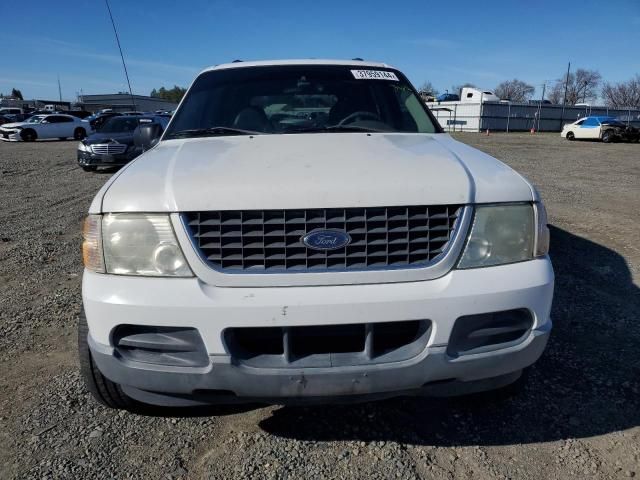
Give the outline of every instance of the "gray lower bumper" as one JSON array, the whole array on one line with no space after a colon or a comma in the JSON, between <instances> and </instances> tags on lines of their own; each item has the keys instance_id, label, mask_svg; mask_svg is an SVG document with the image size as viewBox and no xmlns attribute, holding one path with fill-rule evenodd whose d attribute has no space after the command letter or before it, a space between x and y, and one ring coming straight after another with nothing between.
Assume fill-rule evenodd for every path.
<instances>
[{"instance_id":1,"label":"gray lower bumper","mask_svg":"<svg viewBox=\"0 0 640 480\"><path fill-rule=\"evenodd\" d=\"M517 379L522 369L531 365L540 357L547 343L551 327L550 321L535 330L520 344L490 352L452 358L447 355L445 346L429 346L419 355L406 361L366 366L298 369L286 368L255 368L233 364L227 356L212 356L210 366L199 368L169 367L130 361L117 357L111 347L97 344L89 337L89 345L94 360L100 371L109 379L123 386L126 393L139 400L158 405L193 405L213 403L233 403L241 401L264 401L270 403L287 403L290 399L305 402L319 402L334 398L366 400L418 393L443 395L450 386L453 394L466 393L500 387Z\"/></svg>"}]
</instances>

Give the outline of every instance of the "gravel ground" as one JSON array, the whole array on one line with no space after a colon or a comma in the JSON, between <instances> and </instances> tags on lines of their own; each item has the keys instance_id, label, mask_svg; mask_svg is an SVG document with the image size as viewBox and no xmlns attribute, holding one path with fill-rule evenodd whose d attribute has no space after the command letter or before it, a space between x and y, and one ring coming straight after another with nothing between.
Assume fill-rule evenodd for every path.
<instances>
[{"instance_id":1,"label":"gravel ground","mask_svg":"<svg viewBox=\"0 0 640 480\"><path fill-rule=\"evenodd\" d=\"M501 401L402 399L352 406L305 407L230 407L192 411L151 410L135 413L111 411L96 405L84 390L78 372L74 329L80 308L80 225L91 198L111 173L87 174L75 166L75 142L0 143L0 472L1 479L128 478L510 478L538 479L631 478L640 475L640 340L638 270L640 266L640 146L562 141L557 135L499 134L492 135L460 134L458 138L504 160L534 181L545 198L552 225L552 255L557 274L556 295L552 314L556 325L548 349L533 370L526 390L514 398Z\"/></svg>"}]
</instances>

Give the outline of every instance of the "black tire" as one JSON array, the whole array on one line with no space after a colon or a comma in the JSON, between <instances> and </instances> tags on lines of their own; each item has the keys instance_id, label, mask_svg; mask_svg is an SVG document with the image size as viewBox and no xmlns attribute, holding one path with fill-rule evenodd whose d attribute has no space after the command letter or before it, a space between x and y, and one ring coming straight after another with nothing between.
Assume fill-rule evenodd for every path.
<instances>
[{"instance_id":1,"label":"black tire","mask_svg":"<svg viewBox=\"0 0 640 480\"><path fill-rule=\"evenodd\" d=\"M86 172L94 172L98 169L97 168L96 166L92 166L88 165L90 166L81 166L82 169Z\"/></svg>"},{"instance_id":2,"label":"black tire","mask_svg":"<svg viewBox=\"0 0 640 480\"><path fill-rule=\"evenodd\" d=\"M134 406L135 402L123 392L121 386L108 379L101 374L93 360L87 343L88 327L84 311L82 311L79 318L78 325L78 342L80 371L86 387L96 401L107 407L117 409L127 409Z\"/></svg>"},{"instance_id":3,"label":"black tire","mask_svg":"<svg viewBox=\"0 0 640 480\"><path fill-rule=\"evenodd\" d=\"M575 140L575 136L573 132L568 132L566 135L566 139L570 141L571 141Z\"/></svg>"},{"instance_id":4,"label":"black tire","mask_svg":"<svg viewBox=\"0 0 640 480\"><path fill-rule=\"evenodd\" d=\"M607 130L602 134L602 142L605 143L611 143L615 140L614 139L615 136L613 130L609 130L611 129Z\"/></svg>"},{"instance_id":5,"label":"black tire","mask_svg":"<svg viewBox=\"0 0 640 480\"><path fill-rule=\"evenodd\" d=\"M79 127L74 130L74 139L77 140L81 140L85 138L86 136L86 130L83 128Z\"/></svg>"},{"instance_id":6,"label":"black tire","mask_svg":"<svg viewBox=\"0 0 640 480\"><path fill-rule=\"evenodd\" d=\"M37 138L37 133L32 129L24 129L20 134L21 137L23 141L28 142L35 141Z\"/></svg>"}]
</instances>

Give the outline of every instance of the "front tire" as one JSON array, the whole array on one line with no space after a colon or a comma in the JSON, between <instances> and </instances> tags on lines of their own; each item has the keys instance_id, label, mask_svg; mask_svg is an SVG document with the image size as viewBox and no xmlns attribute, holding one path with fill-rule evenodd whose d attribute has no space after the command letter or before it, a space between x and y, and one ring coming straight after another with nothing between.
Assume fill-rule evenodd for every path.
<instances>
[{"instance_id":1,"label":"front tire","mask_svg":"<svg viewBox=\"0 0 640 480\"><path fill-rule=\"evenodd\" d=\"M84 128L79 127L74 130L74 139L77 140L81 140L85 138L86 136L86 132Z\"/></svg>"},{"instance_id":2,"label":"front tire","mask_svg":"<svg viewBox=\"0 0 640 480\"><path fill-rule=\"evenodd\" d=\"M78 325L78 345L79 353L80 371L87 389L92 395L96 401L107 407L117 409L124 409L131 408L135 402L125 394L119 384L114 383L101 374L92 358L87 339L89 331L84 310L80 314Z\"/></svg>"},{"instance_id":3,"label":"front tire","mask_svg":"<svg viewBox=\"0 0 640 480\"><path fill-rule=\"evenodd\" d=\"M32 129L26 129L21 132L20 135L23 141L28 142L35 141L37 138L37 133Z\"/></svg>"},{"instance_id":4,"label":"front tire","mask_svg":"<svg viewBox=\"0 0 640 480\"><path fill-rule=\"evenodd\" d=\"M606 130L602 135L602 142L605 143L612 143L614 140L614 132L611 130Z\"/></svg>"},{"instance_id":5,"label":"front tire","mask_svg":"<svg viewBox=\"0 0 640 480\"><path fill-rule=\"evenodd\" d=\"M575 140L575 136L573 132L568 132L566 135L566 139L569 141L573 141Z\"/></svg>"}]
</instances>

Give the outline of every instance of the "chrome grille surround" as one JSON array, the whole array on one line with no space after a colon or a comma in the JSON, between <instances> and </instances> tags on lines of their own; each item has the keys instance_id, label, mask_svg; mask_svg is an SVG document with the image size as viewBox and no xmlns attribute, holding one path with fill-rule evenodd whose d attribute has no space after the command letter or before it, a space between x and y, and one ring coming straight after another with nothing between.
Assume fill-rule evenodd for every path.
<instances>
[{"instance_id":1,"label":"chrome grille surround","mask_svg":"<svg viewBox=\"0 0 640 480\"><path fill-rule=\"evenodd\" d=\"M105 143L103 144L92 144L91 149L94 154L105 155L116 155L121 154L125 152L127 148L127 144L115 143Z\"/></svg>"},{"instance_id":2,"label":"chrome grille surround","mask_svg":"<svg viewBox=\"0 0 640 480\"><path fill-rule=\"evenodd\" d=\"M305 273L347 271L366 271L427 268L434 265L444 258L459 231L462 214L465 209L463 205L424 206L267 210L250 210L187 212L181 214L182 222L198 254L210 268L223 273ZM319 230L338 230L350 234L352 242L347 246L336 250L317 251L306 247L302 242L304 235Z\"/></svg>"}]
</instances>

